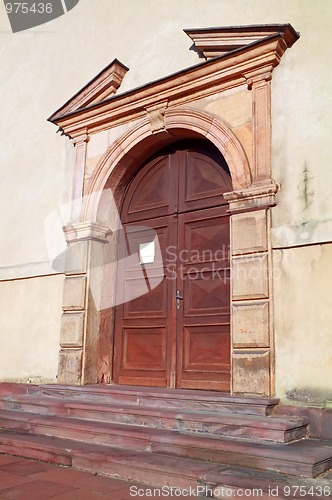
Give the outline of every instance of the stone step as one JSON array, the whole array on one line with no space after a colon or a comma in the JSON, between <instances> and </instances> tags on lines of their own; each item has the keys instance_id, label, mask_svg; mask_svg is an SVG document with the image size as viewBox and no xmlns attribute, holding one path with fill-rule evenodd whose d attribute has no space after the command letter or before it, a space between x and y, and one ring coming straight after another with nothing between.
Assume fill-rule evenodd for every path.
<instances>
[{"instance_id":1,"label":"stone step","mask_svg":"<svg viewBox=\"0 0 332 500\"><path fill-rule=\"evenodd\" d=\"M332 468L332 446L313 440L303 440L287 444L273 443L263 443L204 435L197 433L181 432L173 430L156 429L140 426L121 424L108 423L56 416L42 415L17 411L1 410L0 415L0 428L13 431L80 441L84 441L87 445L94 444L102 444L137 451L147 451L152 454L165 455L181 458L188 458L206 462L241 466L264 470L269 469L274 471L307 477L314 477Z\"/></svg>"},{"instance_id":2,"label":"stone step","mask_svg":"<svg viewBox=\"0 0 332 500\"><path fill-rule=\"evenodd\" d=\"M314 479L297 478L293 476L267 471L249 470L236 466L220 465L207 462L141 451L125 450L104 445L90 444L64 439L44 436L40 436L1 430L0 435L0 453L4 453L56 463L92 472L99 473L161 487L166 486L187 490L192 489L196 495L205 495L212 498L235 498L239 489L242 494L245 489L246 496L258 497L266 500L271 498L284 499L328 497L331 491L331 481L322 478ZM235 497L231 496L233 490ZM228 489L222 492L222 488ZM326 494L320 495L320 491Z\"/></svg>"},{"instance_id":3,"label":"stone step","mask_svg":"<svg viewBox=\"0 0 332 500\"><path fill-rule=\"evenodd\" d=\"M107 403L114 403L139 406L144 406L164 408L179 408L209 410L221 410L225 413L237 413L253 415L270 415L275 407L279 403L279 399L264 397L252 397L232 396L227 393L223 393L212 391L169 389L158 388L110 385L70 386L66 385L51 384L49 385L26 386L22 389L22 393L26 393L51 397L55 397L76 399Z\"/></svg>"},{"instance_id":4,"label":"stone step","mask_svg":"<svg viewBox=\"0 0 332 500\"><path fill-rule=\"evenodd\" d=\"M200 479L205 488L205 493L216 498L235 498L239 497L238 492L245 496L253 498L263 498L270 500L273 498L281 499L290 498L295 499L332 498L332 483L328 476L328 474L315 479L307 478L294 478L294 476L287 474L282 474L271 471L261 471L238 467L229 467L221 466L220 469L214 469L203 474ZM234 497L230 496L233 492Z\"/></svg>"},{"instance_id":5,"label":"stone step","mask_svg":"<svg viewBox=\"0 0 332 500\"><path fill-rule=\"evenodd\" d=\"M288 442L301 439L307 436L308 419L304 417L287 417L282 418L260 415L231 414L218 411L189 410L185 408L172 408L146 407L113 403L92 402L87 400L68 399L27 394L14 396L9 400L5 398L0 399L0 408L10 410L16 410L56 416L64 416L113 423L122 423L155 428L206 433L219 436L229 436L240 438L279 442Z\"/></svg>"}]
</instances>

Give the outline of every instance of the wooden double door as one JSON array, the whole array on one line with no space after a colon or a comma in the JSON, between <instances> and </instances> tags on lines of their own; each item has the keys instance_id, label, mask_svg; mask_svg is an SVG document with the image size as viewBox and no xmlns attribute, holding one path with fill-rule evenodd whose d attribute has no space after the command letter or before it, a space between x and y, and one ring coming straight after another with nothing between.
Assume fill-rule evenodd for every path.
<instances>
[{"instance_id":1,"label":"wooden double door","mask_svg":"<svg viewBox=\"0 0 332 500\"><path fill-rule=\"evenodd\" d=\"M119 384L219 390L228 391L230 387L230 309L229 216L223 194L232 189L230 177L224 159L214 151L205 147L182 146L155 156L138 172L125 194L121 215L123 227L119 241L117 284L117 303L115 316L114 365L114 381Z\"/></svg>"}]
</instances>

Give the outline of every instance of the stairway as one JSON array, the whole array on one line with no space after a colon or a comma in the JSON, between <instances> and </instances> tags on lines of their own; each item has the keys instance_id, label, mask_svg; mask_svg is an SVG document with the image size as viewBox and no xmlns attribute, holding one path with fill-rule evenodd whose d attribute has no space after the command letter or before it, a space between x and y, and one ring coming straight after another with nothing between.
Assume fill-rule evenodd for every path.
<instances>
[{"instance_id":1,"label":"stairway","mask_svg":"<svg viewBox=\"0 0 332 500\"><path fill-rule=\"evenodd\" d=\"M278 403L278 399L239 397L217 392L144 388L121 386L82 386L0 384L0 452L46 461L149 484L187 489L193 487L207 488L213 498L221 498L221 488L226 487L236 492L236 488L263 489L260 498L270 498L271 489L279 494L273 498L314 498L315 487L325 488L325 492L332 495L331 475L328 471L332 468L332 441L321 441L308 438L308 417L274 416L274 410Z\"/></svg>"}]
</instances>

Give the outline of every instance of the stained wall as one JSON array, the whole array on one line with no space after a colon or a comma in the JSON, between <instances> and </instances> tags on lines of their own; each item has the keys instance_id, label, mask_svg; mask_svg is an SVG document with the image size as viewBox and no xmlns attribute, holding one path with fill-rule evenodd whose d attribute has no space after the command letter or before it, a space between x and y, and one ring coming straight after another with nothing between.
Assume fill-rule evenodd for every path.
<instances>
[{"instance_id":1,"label":"stained wall","mask_svg":"<svg viewBox=\"0 0 332 500\"><path fill-rule=\"evenodd\" d=\"M53 261L63 247L60 223L52 231L49 216L60 207L60 222L66 223L67 203L71 196L73 169L73 146L45 119L116 57L130 68L119 91L125 91L200 62L183 28L266 23L291 23L301 34L301 38L284 56L280 66L273 72L272 91L272 115L273 177L280 185L278 204L272 211L272 244L274 256L274 306L276 349L276 393L282 397L302 394L302 400L314 393L321 399L331 399L332 362L331 343L332 308L330 302L332 221L330 136L332 125L330 119L331 42L330 31L332 12L329 0L321 0L314 9L310 0L279 1L243 0L224 1L178 0L126 0L120 4L114 0L80 0L79 4L67 14L49 23L21 33L12 34L4 9L0 13L1 74L0 84L2 127L0 152L1 164L0 207L1 213L0 280L1 339L6 347L0 351L1 379L27 380L36 377L55 381L60 327L63 274ZM205 101L206 110L218 114L227 122L232 122L240 140L246 142L247 99L239 94L237 98L225 95L219 102ZM89 170L93 168L102 151L102 138L89 147Z\"/></svg>"}]
</instances>

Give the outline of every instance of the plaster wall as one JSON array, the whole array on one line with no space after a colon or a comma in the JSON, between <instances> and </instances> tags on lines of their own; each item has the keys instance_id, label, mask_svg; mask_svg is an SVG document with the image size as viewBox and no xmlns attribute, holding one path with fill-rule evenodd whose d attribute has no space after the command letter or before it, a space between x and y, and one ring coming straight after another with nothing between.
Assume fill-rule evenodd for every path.
<instances>
[{"instance_id":1,"label":"plaster wall","mask_svg":"<svg viewBox=\"0 0 332 500\"><path fill-rule=\"evenodd\" d=\"M50 213L69 201L71 196L74 152L69 140L61 136L45 119L116 57L129 67L119 93L201 62L182 28L267 23L292 23L302 36L284 56L280 66L274 70L272 83L273 177L281 186L277 207L272 210L272 243L275 258L274 271L281 271L275 287L276 357L276 383L278 395L298 387L331 385L332 377L323 377L324 365L330 370L331 358L331 335L328 326L332 319L328 302L327 286L331 269L327 257L331 252L330 246L287 249L292 246L332 241L332 182L330 144L332 124L327 115L331 105L330 81L332 75L330 27L332 12L330 0L321 0L313 9L312 0L264 0L234 0L230 1L174 0L126 0L120 4L114 0L81 0L71 12L49 23L17 34L12 34L4 8L0 7L0 80L2 127L0 151L1 170L0 201L1 218L0 263L0 307L3 324L0 337L6 340L6 348L0 351L0 378L39 376L52 379L56 371L62 295L62 275L54 268L48 246L50 239L45 232L45 220ZM233 96L225 94L220 100L204 100L205 109L230 122L241 141L249 137L250 115L247 99L240 89ZM121 132L120 128L88 144L88 177L107 145ZM301 307L321 309L319 337L318 342ZM35 350L43 350L48 344L49 363L40 356L37 364ZM315 283L315 288L302 286L308 278L306 266L315 258L308 284ZM246 112L238 117L232 108L238 98ZM296 343L296 359L306 361L305 370L300 363L288 362ZM291 254L292 270L278 258ZM47 293L48 320L41 306ZM47 322L48 341L42 336ZM315 251L323 253L318 260L313 255ZM59 227L54 240L63 235ZM9 297L15 298L14 313ZM244 144L250 157L250 142ZM33 327L26 329L27 316ZM325 363L318 363L323 351ZM26 279L46 275L53 277Z\"/></svg>"},{"instance_id":2,"label":"plaster wall","mask_svg":"<svg viewBox=\"0 0 332 500\"><path fill-rule=\"evenodd\" d=\"M275 326L276 344L276 389L279 396L303 402L317 402L332 401L332 350L331 346L332 302L331 287L332 265L332 244L327 244L302 247L303 248L276 250L273 255L274 263Z\"/></svg>"},{"instance_id":3,"label":"plaster wall","mask_svg":"<svg viewBox=\"0 0 332 500\"><path fill-rule=\"evenodd\" d=\"M0 381L15 381L37 383L55 382L58 362L59 328L61 316L63 281L63 275L52 276L10 281L0 283L0 301L2 313L0 317L1 344L0 359Z\"/></svg>"},{"instance_id":4,"label":"plaster wall","mask_svg":"<svg viewBox=\"0 0 332 500\"><path fill-rule=\"evenodd\" d=\"M308 2L302 2L297 15L294 11L289 18L294 20L294 27L301 32L301 36L292 49L286 52L281 63L274 72L272 83L272 120L273 172L274 180L279 183L281 188L277 206L273 211L273 221L272 242L274 247L301 245L321 241L332 241L332 202L331 193L332 185L331 157L330 139L332 131L331 110L332 100L329 83L332 76L332 62L326 55L332 50L332 41L329 35L329 26L332 20L331 4L323 1L318 4L316 9L310 8ZM291 12L297 2L290 2L289 7ZM295 21L296 16L302 18Z\"/></svg>"}]
</instances>

